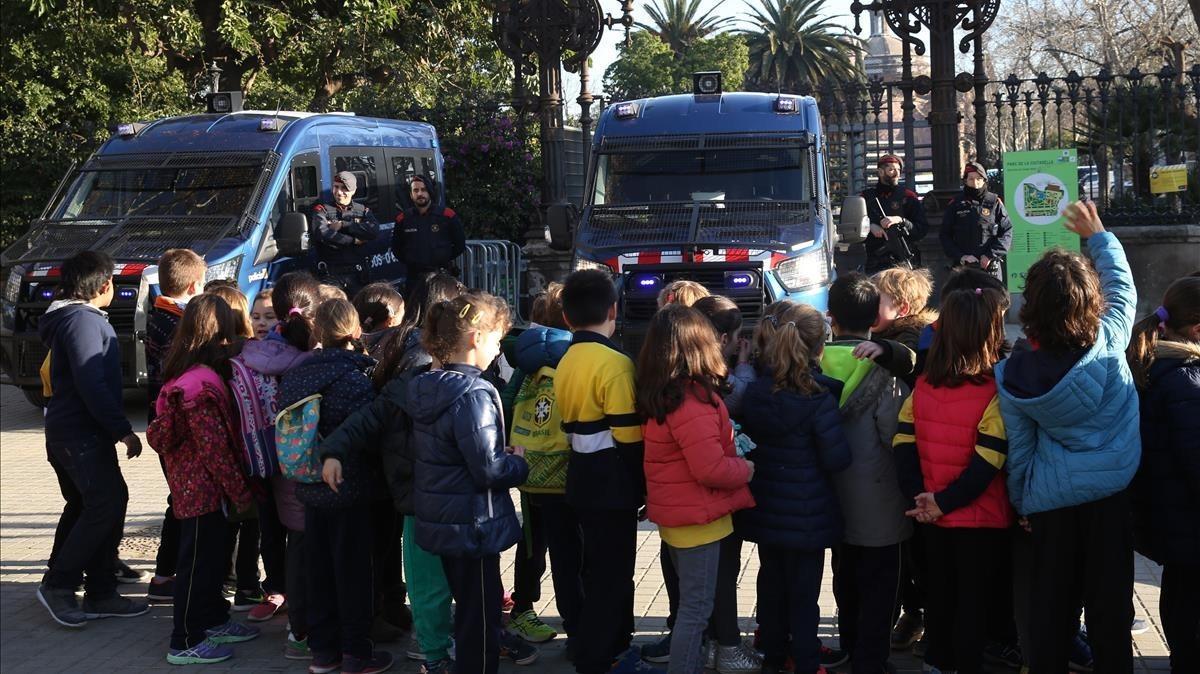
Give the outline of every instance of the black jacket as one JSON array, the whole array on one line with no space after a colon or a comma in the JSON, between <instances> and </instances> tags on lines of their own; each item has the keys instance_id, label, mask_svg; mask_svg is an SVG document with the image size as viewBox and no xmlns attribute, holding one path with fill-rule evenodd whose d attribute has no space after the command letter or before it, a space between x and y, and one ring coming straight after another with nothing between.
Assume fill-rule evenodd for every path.
<instances>
[{"instance_id":1,"label":"black jacket","mask_svg":"<svg viewBox=\"0 0 1200 674\"><path fill-rule=\"evenodd\" d=\"M117 337L104 312L82 302L60 301L52 304L39 321L39 336L51 355L50 377L52 392L45 414L45 434L47 442L65 444L100 440L114 443L132 433L132 428L123 411L122 398L123 389L121 359Z\"/></svg>"},{"instance_id":2,"label":"black jacket","mask_svg":"<svg viewBox=\"0 0 1200 674\"><path fill-rule=\"evenodd\" d=\"M448 267L452 261L464 252L466 245L464 226L455 211L447 207L431 207L424 215L413 209L406 209L397 215L392 235L391 248L396 258L405 263L409 278L418 273Z\"/></svg>"},{"instance_id":3,"label":"black jacket","mask_svg":"<svg viewBox=\"0 0 1200 674\"><path fill-rule=\"evenodd\" d=\"M333 435L340 425L356 411L370 404L376 395L366 371L375 363L370 357L346 349L319 349L283 375L280 380L278 398L280 410L310 395L321 393L319 434L322 439L318 451L323 451L324 438ZM377 458L362 454L349 454L343 464L343 483L336 494L325 483L297 484L296 495L301 502L315 507L343 507L364 502L369 499L384 496L386 492Z\"/></svg>"},{"instance_id":4,"label":"black jacket","mask_svg":"<svg viewBox=\"0 0 1200 674\"><path fill-rule=\"evenodd\" d=\"M480 369L464 365L449 365L446 369L430 371L415 378L409 387L408 396L415 425L416 453L415 487L416 541L423 549L438 555L456 557L479 557L497 554L515 544L521 536L521 528L508 490L524 483L528 475L528 466L524 459L506 453L500 399L494 387L480 377Z\"/></svg>"},{"instance_id":5,"label":"black jacket","mask_svg":"<svg viewBox=\"0 0 1200 674\"><path fill-rule=\"evenodd\" d=\"M1160 563L1196 564L1200 559L1200 345L1163 341L1158 344L1157 357L1149 372L1149 386L1139 392L1142 451L1141 462L1133 483L1137 550L1146 556Z\"/></svg>"},{"instance_id":6,"label":"black jacket","mask_svg":"<svg viewBox=\"0 0 1200 674\"><path fill-rule=\"evenodd\" d=\"M372 241L379 235L379 224L370 209L358 202L351 202L350 206L344 208L334 204L318 204L314 206L310 235L318 262L323 262L336 266L345 266L362 263L365 256L364 247L355 241ZM343 226L336 230L331 228L331 224L338 221L344 222Z\"/></svg>"},{"instance_id":7,"label":"black jacket","mask_svg":"<svg viewBox=\"0 0 1200 674\"><path fill-rule=\"evenodd\" d=\"M869 222L877 225L884 215L903 218L903 222L890 228L887 239L869 235L865 242L866 257L865 270L870 273L902 264L906 259L915 267L920 267L921 255L915 243L926 235L929 227L923 206L917 194L911 190L899 185L893 188L878 184L861 192L866 201ZM907 247L910 257L900 254Z\"/></svg>"},{"instance_id":8,"label":"black jacket","mask_svg":"<svg viewBox=\"0 0 1200 674\"><path fill-rule=\"evenodd\" d=\"M986 257L999 261L1005 258L1012 244L1012 225L1003 203L997 195L991 192L985 192L977 198L969 198L962 192L950 202L944 213L939 235L942 247L952 266L957 266L961 256L970 255L979 258ZM998 277L1002 276L998 263L991 271Z\"/></svg>"}]
</instances>

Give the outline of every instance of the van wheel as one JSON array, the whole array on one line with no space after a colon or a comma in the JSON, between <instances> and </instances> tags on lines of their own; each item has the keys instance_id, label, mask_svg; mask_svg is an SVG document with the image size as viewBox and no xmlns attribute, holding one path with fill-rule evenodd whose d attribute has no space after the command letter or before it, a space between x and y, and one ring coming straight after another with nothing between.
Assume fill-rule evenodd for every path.
<instances>
[{"instance_id":1,"label":"van wheel","mask_svg":"<svg viewBox=\"0 0 1200 674\"><path fill-rule=\"evenodd\" d=\"M48 405L48 400L42 393L41 389L23 388L22 390L28 402L37 407L44 408Z\"/></svg>"}]
</instances>

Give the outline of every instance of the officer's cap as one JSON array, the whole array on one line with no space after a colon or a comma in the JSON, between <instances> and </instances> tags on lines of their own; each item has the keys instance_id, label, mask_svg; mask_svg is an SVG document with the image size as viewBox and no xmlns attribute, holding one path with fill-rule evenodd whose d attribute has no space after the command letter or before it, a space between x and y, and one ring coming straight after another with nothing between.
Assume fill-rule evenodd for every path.
<instances>
[{"instance_id":1,"label":"officer's cap","mask_svg":"<svg viewBox=\"0 0 1200 674\"><path fill-rule=\"evenodd\" d=\"M965 180L970 173L977 173L978 175L986 180L987 176L986 171L982 165L978 162L973 161L967 163L964 168L962 176Z\"/></svg>"},{"instance_id":2,"label":"officer's cap","mask_svg":"<svg viewBox=\"0 0 1200 674\"><path fill-rule=\"evenodd\" d=\"M888 153L881 156L878 161L877 167L881 168L887 164L893 163L897 165L899 170L903 171L904 166L903 161L898 155Z\"/></svg>"},{"instance_id":3,"label":"officer's cap","mask_svg":"<svg viewBox=\"0 0 1200 674\"><path fill-rule=\"evenodd\" d=\"M356 192L357 182L356 176L350 171L343 171L336 174L334 178L334 183L336 184L340 183L346 187L346 189L352 193Z\"/></svg>"}]
</instances>

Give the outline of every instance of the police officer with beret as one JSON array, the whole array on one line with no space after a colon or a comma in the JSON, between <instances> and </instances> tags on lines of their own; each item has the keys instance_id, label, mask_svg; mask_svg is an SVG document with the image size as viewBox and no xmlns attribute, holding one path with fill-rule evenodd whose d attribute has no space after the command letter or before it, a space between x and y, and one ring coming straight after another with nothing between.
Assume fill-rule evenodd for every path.
<instances>
[{"instance_id":1,"label":"police officer with beret","mask_svg":"<svg viewBox=\"0 0 1200 674\"><path fill-rule=\"evenodd\" d=\"M425 176L417 175L410 179L409 194L413 207L404 209L397 215L392 236L391 248L397 259L404 262L410 285L426 273L441 270L448 271L457 276L460 270L451 269L452 262L462 254L466 247L465 231L462 223L455 211L447 207L435 207L432 203L432 184Z\"/></svg>"},{"instance_id":2,"label":"police officer with beret","mask_svg":"<svg viewBox=\"0 0 1200 674\"><path fill-rule=\"evenodd\" d=\"M379 225L373 213L361 203L352 201L357 185L356 176L347 170L335 174L332 190L334 204L317 203L313 209L311 238L317 260L317 276L321 281L341 286L351 297L369 281L369 265L362 247L364 243L375 239L379 232Z\"/></svg>"},{"instance_id":3,"label":"police officer with beret","mask_svg":"<svg viewBox=\"0 0 1200 674\"><path fill-rule=\"evenodd\" d=\"M921 263L920 252L915 243L925 236L928 230L928 224L921 201L915 192L899 185L900 176L903 169L903 159L893 154L886 154L879 158L877 166L878 183L861 193L866 201L868 218L871 223L871 232L865 243L866 255L864 271L869 274L897 266L912 268L919 267Z\"/></svg>"},{"instance_id":4,"label":"police officer with beret","mask_svg":"<svg viewBox=\"0 0 1200 674\"><path fill-rule=\"evenodd\" d=\"M943 216L940 238L943 249L952 266L978 266L1003 281L1002 263L1012 245L1012 226L1000 197L987 189L986 173L982 165L977 162L969 162L963 172L963 191L950 202Z\"/></svg>"}]
</instances>

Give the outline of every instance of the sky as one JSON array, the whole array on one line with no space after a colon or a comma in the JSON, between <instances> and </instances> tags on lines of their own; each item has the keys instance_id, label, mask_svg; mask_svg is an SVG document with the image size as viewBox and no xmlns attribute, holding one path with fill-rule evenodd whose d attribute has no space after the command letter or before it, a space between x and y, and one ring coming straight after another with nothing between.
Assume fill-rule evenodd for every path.
<instances>
[{"instance_id":1,"label":"sky","mask_svg":"<svg viewBox=\"0 0 1200 674\"><path fill-rule=\"evenodd\" d=\"M603 73L617 57L617 47L624 39L624 29L619 27L606 31L601 43L592 55L591 78L591 89L594 95L602 90ZM748 18L750 12L749 8L759 6L759 0L702 0L700 14L715 7L714 16L730 16L741 19ZM854 18L850 11L851 0L825 0L826 13L849 30L853 30ZM579 95L579 76L571 73L565 73L564 88L568 113L573 115L578 114L578 104L573 101ZM635 0L633 16L635 22L649 22L649 17L644 8L650 4L649 0ZM621 16L620 0L600 0L602 11L617 18ZM869 19L864 15L861 22L863 31L860 37L865 39L869 33ZM743 20L735 23L734 28L741 28L747 25Z\"/></svg>"}]
</instances>

